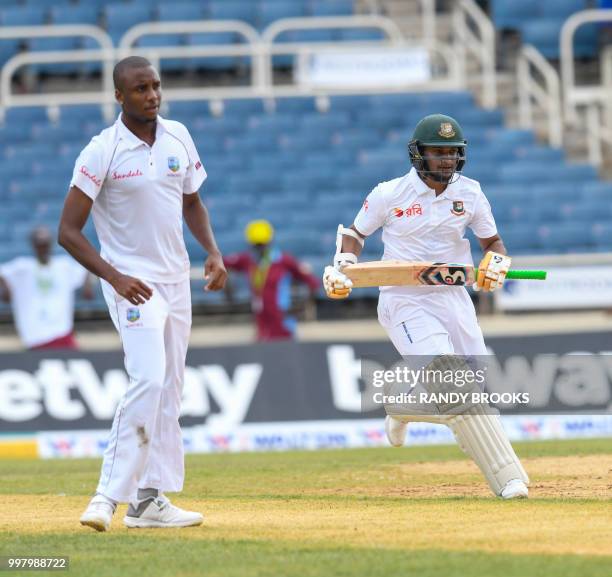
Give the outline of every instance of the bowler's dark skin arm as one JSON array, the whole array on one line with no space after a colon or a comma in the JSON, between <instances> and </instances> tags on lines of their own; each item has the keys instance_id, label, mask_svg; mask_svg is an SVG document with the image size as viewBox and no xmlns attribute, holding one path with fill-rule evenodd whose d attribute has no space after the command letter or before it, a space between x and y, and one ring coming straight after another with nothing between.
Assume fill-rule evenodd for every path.
<instances>
[{"instance_id":1,"label":"bowler's dark skin arm","mask_svg":"<svg viewBox=\"0 0 612 577\"><path fill-rule=\"evenodd\" d=\"M227 271L223 262L223 258L215 240L210 221L208 211L201 201L199 194L196 192L192 194L183 195L183 217L189 229L195 238L208 254L204 270L204 277L208 282L204 289L208 291L217 291L224 288L227 278Z\"/></svg>"}]
</instances>

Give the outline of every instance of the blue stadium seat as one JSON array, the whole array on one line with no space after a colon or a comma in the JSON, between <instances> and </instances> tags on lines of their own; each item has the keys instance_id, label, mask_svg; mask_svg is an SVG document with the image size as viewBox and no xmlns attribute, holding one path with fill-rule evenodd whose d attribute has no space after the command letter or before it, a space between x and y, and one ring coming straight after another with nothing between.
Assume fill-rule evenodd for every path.
<instances>
[{"instance_id":1,"label":"blue stadium seat","mask_svg":"<svg viewBox=\"0 0 612 577\"><path fill-rule=\"evenodd\" d=\"M563 166L562 164L551 166L547 166L545 170L541 163L537 162L519 161L521 162L514 162L503 165L497 168L499 172L501 180L508 182L519 183L530 183L545 180L552 180L559 177L559 172Z\"/></svg>"},{"instance_id":2,"label":"blue stadium seat","mask_svg":"<svg viewBox=\"0 0 612 577\"><path fill-rule=\"evenodd\" d=\"M16 107L14 108L9 108L6 112L4 123L6 125L18 123L23 127L35 123L43 123L48 121L47 111L45 107Z\"/></svg>"},{"instance_id":3,"label":"blue stadium seat","mask_svg":"<svg viewBox=\"0 0 612 577\"><path fill-rule=\"evenodd\" d=\"M580 187L580 197L586 200L596 200L608 203L612 203L612 182L608 181L596 181L594 182L589 182L583 183Z\"/></svg>"},{"instance_id":4,"label":"blue stadium seat","mask_svg":"<svg viewBox=\"0 0 612 577\"><path fill-rule=\"evenodd\" d=\"M270 115L259 115L250 117L248 123L248 129L261 135L276 136L283 132L290 132L296 130L299 125L299 116L292 114L274 114Z\"/></svg>"},{"instance_id":5,"label":"blue stadium seat","mask_svg":"<svg viewBox=\"0 0 612 577\"><path fill-rule=\"evenodd\" d=\"M242 65L246 65L249 61L247 57L229 56L217 56L213 57L198 57L190 59L190 69L230 70ZM187 45L194 46L205 46L232 45L239 44L243 42L242 36L233 32L212 32L208 33L189 34L186 41Z\"/></svg>"},{"instance_id":6,"label":"blue stadium seat","mask_svg":"<svg viewBox=\"0 0 612 577\"><path fill-rule=\"evenodd\" d=\"M152 13L150 5L144 2L142 3L138 2L136 3L116 3L106 4L104 8L104 12L107 30L116 45L125 32L130 28L138 24L151 20Z\"/></svg>"},{"instance_id":7,"label":"blue stadium seat","mask_svg":"<svg viewBox=\"0 0 612 577\"><path fill-rule=\"evenodd\" d=\"M544 2L537 4L538 8L538 16L543 17L560 18L567 18L574 13L589 8L591 8L593 3L587 0L556 0L553 2Z\"/></svg>"},{"instance_id":8,"label":"blue stadium seat","mask_svg":"<svg viewBox=\"0 0 612 577\"><path fill-rule=\"evenodd\" d=\"M142 48L157 47L173 47L186 45L185 39L184 35L178 34L158 34L141 37L137 42L137 46ZM185 69L189 66L190 60L183 58L172 57L161 59L161 67L162 71L179 71Z\"/></svg>"},{"instance_id":9,"label":"blue stadium seat","mask_svg":"<svg viewBox=\"0 0 612 577\"><path fill-rule=\"evenodd\" d=\"M336 38L337 34L331 29L309 29L305 30L293 30L282 33L278 35L276 41L281 42L295 43L304 42L333 42Z\"/></svg>"},{"instance_id":10,"label":"blue stadium seat","mask_svg":"<svg viewBox=\"0 0 612 577\"><path fill-rule=\"evenodd\" d=\"M310 14L314 16L335 16L352 15L354 12L353 0L312 0L310 7Z\"/></svg>"},{"instance_id":11,"label":"blue stadium seat","mask_svg":"<svg viewBox=\"0 0 612 577\"><path fill-rule=\"evenodd\" d=\"M611 205L601 203L597 201L578 201L571 203L565 203L560 206L560 212L563 219L568 222L592 223L596 221L609 221L611 217Z\"/></svg>"},{"instance_id":12,"label":"blue stadium seat","mask_svg":"<svg viewBox=\"0 0 612 577\"><path fill-rule=\"evenodd\" d=\"M14 40L0 40L0 66L2 66L11 58L19 52L20 46L20 40Z\"/></svg>"},{"instance_id":13,"label":"blue stadium seat","mask_svg":"<svg viewBox=\"0 0 612 577\"><path fill-rule=\"evenodd\" d=\"M310 97L293 97L289 98L277 98L275 101L275 109L277 113L309 113L316 112L316 103L314 98Z\"/></svg>"},{"instance_id":14,"label":"blue stadium seat","mask_svg":"<svg viewBox=\"0 0 612 577\"><path fill-rule=\"evenodd\" d=\"M30 51L66 51L78 48L77 38L71 37L51 37L49 38L34 38L29 40L28 45ZM66 74L77 73L80 67L79 63L69 62L63 62L61 63L43 63L30 65L30 69L35 73L56 74Z\"/></svg>"},{"instance_id":15,"label":"blue stadium seat","mask_svg":"<svg viewBox=\"0 0 612 577\"><path fill-rule=\"evenodd\" d=\"M32 135L36 142L42 143L42 146L47 150L52 149L52 155L56 155L57 151L55 147L64 143L73 141L79 138L82 133L82 129L81 124L62 122L58 124L51 124L37 125L32 128ZM36 148L36 154L39 155L40 151Z\"/></svg>"},{"instance_id":16,"label":"blue stadium seat","mask_svg":"<svg viewBox=\"0 0 612 577\"><path fill-rule=\"evenodd\" d=\"M591 227L591 239L596 248L600 250L612 251L612 223L608 221L609 222L600 222L594 223Z\"/></svg>"},{"instance_id":17,"label":"blue stadium seat","mask_svg":"<svg viewBox=\"0 0 612 577\"><path fill-rule=\"evenodd\" d=\"M590 228L583 223L575 223L558 223L552 226L542 225L537 230L537 234L543 249L554 253L559 252L563 253L577 251L585 251L593 248L594 244Z\"/></svg>"},{"instance_id":18,"label":"blue stadium seat","mask_svg":"<svg viewBox=\"0 0 612 577\"><path fill-rule=\"evenodd\" d=\"M555 176L562 182L575 182L577 185L581 185L585 182L597 179L597 171L593 166L585 164L577 165L579 164L563 164L558 172Z\"/></svg>"},{"instance_id":19,"label":"blue stadium seat","mask_svg":"<svg viewBox=\"0 0 612 577\"><path fill-rule=\"evenodd\" d=\"M520 25L527 20L534 19L539 15L539 4L530 0L491 0L492 18L496 28L501 29L519 29Z\"/></svg>"},{"instance_id":20,"label":"blue stadium seat","mask_svg":"<svg viewBox=\"0 0 612 577\"><path fill-rule=\"evenodd\" d=\"M60 119L62 123L74 123L79 125L93 123L98 123L103 122L103 118L101 106L97 105L73 105L71 106L64 106L60 107Z\"/></svg>"},{"instance_id":21,"label":"blue stadium seat","mask_svg":"<svg viewBox=\"0 0 612 577\"><path fill-rule=\"evenodd\" d=\"M45 11L35 6L18 6L6 8L0 11L0 23L4 26L15 26L38 25L44 24L45 20Z\"/></svg>"},{"instance_id":22,"label":"blue stadium seat","mask_svg":"<svg viewBox=\"0 0 612 577\"><path fill-rule=\"evenodd\" d=\"M536 229L533 224L516 223L511 225L506 225L500 228L500 234L509 253L514 255L531 253L540 249L541 245Z\"/></svg>"},{"instance_id":23,"label":"blue stadium seat","mask_svg":"<svg viewBox=\"0 0 612 577\"><path fill-rule=\"evenodd\" d=\"M307 126L312 130L324 130L333 131L342 129L348 127L351 123L349 115L342 112L331 112L324 114L306 114L301 116L299 120L302 127Z\"/></svg>"},{"instance_id":24,"label":"blue stadium seat","mask_svg":"<svg viewBox=\"0 0 612 577\"><path fill-rule=\"evenodd\" d=\"M97 8L87 4L69 5L58 5L53 1L53 7L50 12L50 21L54 24L88 24L97 25L100 18L100 12Z\"/></svg>"},{"instance_id":25,"label":"blue stadium seat","mask_svg":"<svg viewBox=\"0 0 612 577\"><path fill-rule=\"evenodd\" d=\"M529 130L517 129L505 129L501 127L487 131L486 136L487 145L503 147L512 147L525 146L535 144L535 137L533 132Z\"/></svg>"},{"instance_id":26,"label":"blue stadium seat","mask_svg":"<svg viewBox=\"0 0 612 577\"><path fill-rule=\"evenodd\" d=\"M264 28L276 20L283 18L300 17L306 15L304 3L300 0L260 0L258 8L257 21L259 28Z\"/></svg>"},{"instance_id":27,"label":"blue stadium seat","mask_svg":"<svg viewBox=\"0 0 612 577\"><path fill-rule=\"evenodd\" d=\"M163 22L170 21L186 21L201 20L205 18L205 5L201 2L181 2L164 2L158 4L156 12L158 20Z\"/></svg>"},{"instance_id":28,"label":"blue stadium seat","mask_svg":"<svg viewBox=\"0 0 612 577\"><path fill-rule=\"evenodd\" d=\"M179 117L183 117L189 121L188 129L191 125L190 122L196 117L210 117L210 109L207 101L199 101L172 101L169 105L169 118L174 120Z\"/></svg>"},{"instance_id":29,"label":"blue stadium seat","mask_svg":"<svg viewBox=\"0 0 612 577\"><path fill-rule=\"evenodd\" d=\"M338 35L340 41L361 42L367 42L384 40L386 36L380 29L374 28L350 28L346 29L340 29Z\"/></svg>"},{"instance_id":30,"label":"blue stadium seat","mask_svg":"<svg viewBox=\"0 0 612 577\"><path fill-rule=\"evenodd\" d=\"M522 38L524 43L533 45L548 59L559 59L560 31L566 18L540 18L532 21L528 21L523 24L521 28ZM597 52L597 32L592 25L584 25L577 30L574 39L574 56L578 58L585 57L594 57Z\"/></svg>"},{"instance_id":31,"label":"blue stadium seat","mask_svg":"<svg viewBox=\"0 0 612 577\"><path fill-rule=\"evenodd\" d=\"M373 104L372 99L375 97L368 95L345 95L339 96L335 95L330 97L330 111L347 111L353 113L359 113L365 109L369 109Z\"/></svg>"},{"instance_id":32,"label":"blue stadium seat","mask_svg":"<svg viewBox=\"0 0 612 577\"><path fill-rule=\"evenodd\" d=\"M552 162L557 163L564 159L564 151L560 149L543 146L525 146L512 149L512 156L516 159L533 161L536 160L545 163Z\"/></svg>"},{"instance_id":33,"label":"blue stadium seat","mask_svg":"<svg viewBox=\"0 0 612 577\"><path fill-rule=\"evenodd\" d=\"M250 0L211 0L208 10L208 16L213 20L242 20L254 26L257 22L257 3Z\"/></svg>"},{"instance_id":34,"label":"blue stadium seat","mask_svg":"<svg viewBox=\"0 0 612 577\"><path fill-rule=\"evenodd\" d=\"M228 99L224 101L224 116L251 116L264 113L264 105L262 100L257 98L249 99Z\"/></svg>"}]
</instances>

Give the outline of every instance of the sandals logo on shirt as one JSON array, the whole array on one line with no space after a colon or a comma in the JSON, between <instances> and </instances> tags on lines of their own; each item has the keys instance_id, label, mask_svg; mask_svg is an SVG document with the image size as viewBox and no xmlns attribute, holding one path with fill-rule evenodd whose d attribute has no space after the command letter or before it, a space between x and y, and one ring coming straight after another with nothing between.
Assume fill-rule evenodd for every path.
<instances>
[{"instance_id":1,"label":"sandals logo on shirt","mask_svg":"<svg viewBox=\"0 0 612 577\"><path fill-rule=\"evenodd\" d=\"M126 317L128 321L128 322L132 323L138 321L140 318L140 312L138 308L128 308L126 312Z\"/></svg>"},{"instance_id":2,"label":"sandals logo on shirt","mask_svg":"<svg viewBox=\"0 0 612 577\"><path fill-rule=\"evenodd\" d=\"M168 168L174 173L178 172L179 168L180 170L180 165L178 157L173 156L169 156L171 157L168 157Z\"/></svg>"},{"instance_id":3,"label":"sandals logo on shirt","mask_svg":"<svg viewBox=\"0 0 612 577\"><path fill-rule=\"evenodd\" d=\"M451 210L452 214L457 215L455 216L460 216L464 215L465 211L463 201L453 201L452 209Z\"/></svg>"}]
</instances>

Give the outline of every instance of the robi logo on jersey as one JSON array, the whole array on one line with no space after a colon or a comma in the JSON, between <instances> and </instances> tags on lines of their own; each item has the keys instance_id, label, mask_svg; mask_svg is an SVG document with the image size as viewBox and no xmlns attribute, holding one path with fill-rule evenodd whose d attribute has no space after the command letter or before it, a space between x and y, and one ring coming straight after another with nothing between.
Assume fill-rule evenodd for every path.
<instances>
[{"instance_id":1,"label":"robi logo on jersey","mask_svg":"<svg viewBox=\"0 0 612 577\"><path fill-rule=\"evenodd\" d=\"M404 209L400 208L393 208L393 215L398 218L404 216L408 217L415 216L420 216L423 214L421 205L419 203L415 203L408 208Z\"/></svg>"}]
</instances>

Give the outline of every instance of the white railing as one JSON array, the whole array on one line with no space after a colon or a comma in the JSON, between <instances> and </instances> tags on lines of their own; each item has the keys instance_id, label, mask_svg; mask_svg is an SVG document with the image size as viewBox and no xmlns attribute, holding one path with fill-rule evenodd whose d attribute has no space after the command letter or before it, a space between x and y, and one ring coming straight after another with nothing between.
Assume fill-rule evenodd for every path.
<instances>
[{"instance_id":1,"label":"white railing","mask_svg":"<svg viewBox=\"0 0 612 577\"><path fill-rule=\"evenodd\" d=\"M263 54L260 50L260 35L256 29L245 22L237 20L214 20L213 21L149 22L139 24L131 28L124 34L119 43L118 54L119 58L132 54L136 51L147 54L155 66L159 69L161 58L180 57L215 56L244 56L251 57L252 85L263 86L265 82L264 60ZM245 44L221 44L214 46L208 45L203 47L191 46L134 48L137 41L145 36L172 34L207 33L217 33L230 32L240 35L244 40Z\"/></svg>"},{"instance_id":2,"label":"white railing","mask_svg":"<svg viewBox=\"0 0 612 577\"><path fill-rule=\"evenodd\" d=\"M86 37L94 39L100 45L100 50L43 51L18 54L9 60L2 69L0 85L0 118L4 117L5 109L10 106L20 105L24 106L56 104L53 98L49 99L49 95L19 95L17 103L12 97L10 81L14 72L23 65L35 63L75 62L100 61L103 69L102 74L104 92L112 93L112 73L114 62L114 49L111 37L101 28L91 25L56 25L0 27L0 40L15 39L26 39L52 37ZM91 102L85 93L83 103ZM3 91L4 84L8 82L8 89Z\"/></svg>"},{"instance_id":3,"label":"white railing","mask_svg":"<svg viewBox=\"0 0 612 577\"><path fill-rule=\"evenodd\" d=\"M534 129L533 103L537 104L545 113L547 117L547 138L550 145L557 148L561 147L563 143L563 128L559 77L555 69L542 55L536 48L530 45L523 45L517 63L517 83L519 99L519 123L521 128ZM534 72L537 72L543 83L536 79Z\"/></svg>"},{"instance_id":4,"label":"white railing","mask_svg":"<svg viewBox=\"0 0 612 577\"><path fill-rule=\"evenodd\" d=\"M562 88L564 101L565 121L575 125L578 120L577 108L581 105L585 105L595 101L604 103L610 97L606 94L604 85L594 85L578 86L576 80L573 42L576 30L582 25L590 23L612 22L612 10L584 10L571 15L562 26L560 37L560 59Z\"/></svg>"},{"instance_id":5,"label":"white railing","mask_svg":"<svg viewBox=\"0 0 612 577\"><path fill-rule=\"evenodd\" d=\"M405 41L401 32L392 20L378 15L362 15L351 17L288 19L274 22L260 35L254 28L241 21L199 21L140 24L127 31L117 49L113 49L108 36L101 30L91 27L19 27L19 37L72 35L84 35L92 28L104 35L104 50L73 50L46 52L29 52L16 55L6 63L0 75L0 110L10 106L48 105L54 106L87 103L98 103L105 106L106 117L111 118L113 113L112 67L113 61L128 54L142 54L157 64L165 58L193 58L198 57L245 56L251 58L252 68L251 81L247 86L223 87L166 88L164 92L166 100L217 99L347 93L347 88L316 88L294 85L274 86L273 81L272 56L276 54L293 54L297 56L319 52L363 50L364 46L371 51L402 47L411 48L415 45ZM12 77L20 67L28 64L85 61L102 61L102 91L73 91L56 93L17 95L12 94ZM442 43L429 42L425 49L440 56L445 63L446 75L418 84L409 83L388 87L372 87L366 83L350 88L352 92L399 92L410 90L455 89L463 87L465 83L452 48ZM362 42L358 41L280 43L274 42L280 33L287 30L339 28L378 28L387 36L386 40ZM245 41L243 44L190 46L133 47L141 37L157 34L223 32L239 33ZM10 29L4 28L0 33L11 34ZM14 31L10 37L15 37L18 33Z\"/></svg>"},{"instance_id":6,"label":"white railing","mask_svg":"<svg viewBox=\"0 0 612 577\"><path fill-rule=\"evenodd\" d=\"M454 41L454 48L462 68L460 75L463 79L467 77L467 62L469 53L474 57L480 69L481 91L481 102L484 108L491 109L497 106L496 68L495 57L495 28L487 16L473 0L457 0L453 14L453 20L455 36ZM473 27L477 30L478 34L474 33Z\"/></svg>"},{"instance_id":7,"label":"white railing","mask_svg":"<svg viewBox=\"0 0 612 577\"><path fill-rule=\"evenodd\" d=\"M612 10L593 10L579 11L568 18L563 25L560 36L560 55L561 77L564 105L564 120L570 127L579 128L584 125L586 129L588 156L589 162L598 167L603 163L603 149L605 145L612 146L612 71L608 68L612 67L612 53L609 48L604 51L601 59L602 79L601 84L578 85L576 79L573 41L578 28L586 24L612 22ZM584 115L580 114L580 108L584 109Z\"/></svg>"}]
</instances>

